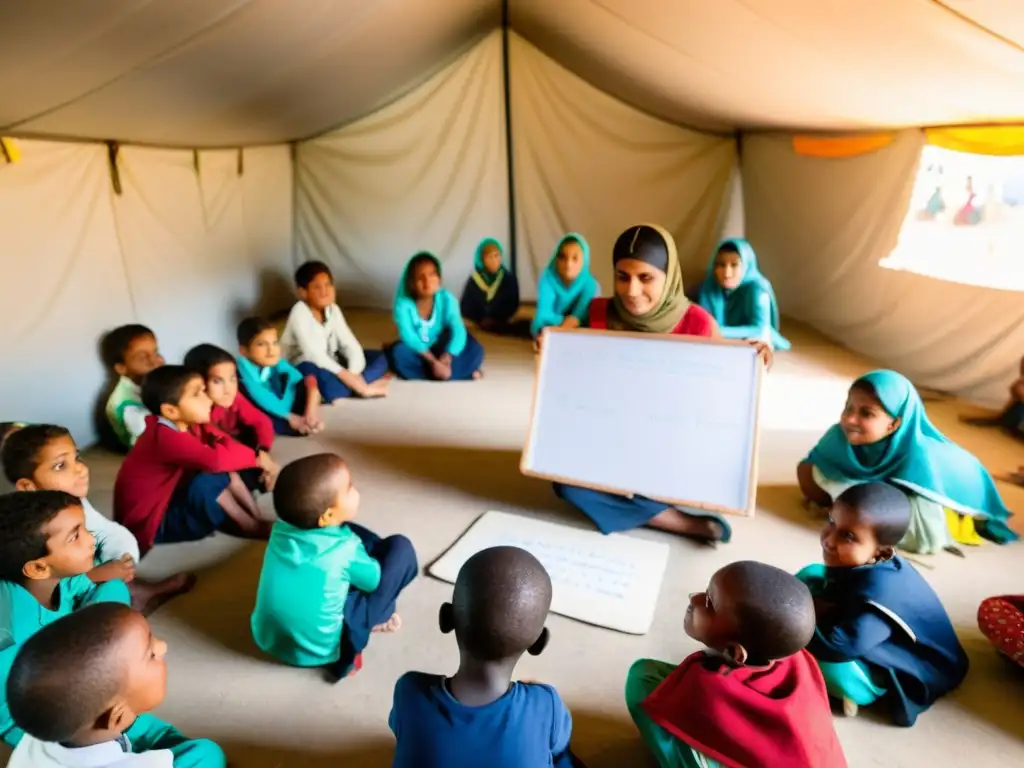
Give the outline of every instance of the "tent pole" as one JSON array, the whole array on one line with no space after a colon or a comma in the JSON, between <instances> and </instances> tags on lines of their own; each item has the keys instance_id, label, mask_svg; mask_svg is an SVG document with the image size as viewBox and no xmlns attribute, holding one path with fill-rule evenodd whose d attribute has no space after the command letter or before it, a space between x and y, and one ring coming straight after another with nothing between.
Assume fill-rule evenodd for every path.
<instances>
[{"instance_id":1,"label":"tent pole","mask_svg":"<svg viewBox=\"0 0 1024 768\"><path fill-rule=\"evenodd\" d=\"M504 93L504 98L508 199L509 225L509 260L512 273L517 274L517 265L516 218L512 130L510 89L509 46L509 0L502 0L501 6L502 14L502 62Z\"/></svg>"}]
</instances>

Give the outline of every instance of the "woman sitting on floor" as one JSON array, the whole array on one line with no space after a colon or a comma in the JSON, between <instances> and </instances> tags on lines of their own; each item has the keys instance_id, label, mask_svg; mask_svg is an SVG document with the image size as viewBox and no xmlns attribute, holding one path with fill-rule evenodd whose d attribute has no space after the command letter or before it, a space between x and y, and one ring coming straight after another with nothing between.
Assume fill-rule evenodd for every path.
<instances>
[{"instance_id":1,"label":"woman sitting on floor","mask_svg":"<svg viewBox=\"0 0 1024 768\"><path fill-rule=\"evenodd\" d=\"M686 299L674 241L664 229L653 225L636 225L619 235L613 249L612 258L615 270L615 293L611 299L597 298L590 304L589 327L646 333L720 337L717 325L708 312ZM728 542L732 529L720 515L690 510L682 510L642 496L622 496L555 482L555 493L587 515L602 532L607 534L646 525L711 543L717 541ZM765 361L770 363L772 350L764 343L754 342Z\"/></svg>"},{"instance_id":2,"label":"woman sitting on floor","mask_svg":"<svg viewBox=\"0 0 1024 768\"><path fill-rule=\"evenodd\" d=\"M464 318L478 325L483 330L499 334L527 336L529 321L515 322L511 321L519 309L520 296L517 278L503 263L503 249L495 238L486 238L477 245L474 257L474 268L465 285L461 301L461 311Z\"/></svg>"},{"instance_id":3,"label":"woman sitting on floor","mask_svg":"<svg viewBox=\"0 0 1024 768\"><path fill-rule=\"evenodd\" d=\"M811 502L826 507L846 489L860 483L881 482L896 484L910 496L912 507L911 527L898 546L907 551L928 554L954 547L954 539L966 544L980 543L976 533L1001 545L1019 538L1006 524L1011 514L1004 504L989 473L974 456L945 437L929 420L920 397L912 382L894 371L878 370L861 377L851 386L840 421L830 428L797 469L798 483L805 497Z\"/></svg>"},{"instance_id":4,"label":"woman sitting on floor","mask_svg":"<svg viewBox=\"0 0 1024 768\"><path fill-rule=\"evenodd\" d=\"M788 350L792 345L779 333L780 319L776 298L771 283L759 271L756 254L749 242L741 238L731 238L723 241L718 247L708 267L706 277L700 289L698 303L714 317L724 337L738 339L756 339L770 342L775 350Z\"/></svg>"}]
</instances>

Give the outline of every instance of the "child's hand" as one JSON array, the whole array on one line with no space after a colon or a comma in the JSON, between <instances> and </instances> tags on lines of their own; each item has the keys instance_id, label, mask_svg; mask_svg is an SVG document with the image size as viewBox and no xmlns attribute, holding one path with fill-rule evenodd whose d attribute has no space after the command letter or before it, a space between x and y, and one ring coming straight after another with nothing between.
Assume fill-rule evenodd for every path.
<instances>
[{"instance_id":1,"label":"child's hand","mask_svg":"<svg viewBox=\"0 0 1024 768\"><path fill-rule=\"evenodd\" d=\"M573 315L566 315L561 325L562 328L571 329L576 329L580 327L580 322L578 318Z\"/></svg>"},{"instance_id":2,"label":"child's hand","mask_svg":"<svg viewBox=\"0 0 1024 768\"><path fill-rule=\"evenodd\" d=\"M306 435L311 432L311 428L306 419L303 417L296 414L290 414L288 418L288 424L292 429L302 435Z\"/></svg>"},{"instance_id":3,"label":"child's hand","mask_svg":"<svg viewBox=\"0 0 1024 768\"><path fill-rule=\"evenodd\" d=\"M120 560L110 561L94 568L88 574L89 579L94 583L103 583L119 579L127 583L132 581L135 577L135 563L131 555L126 554Z\"/></svg>"},{"instance_id":4,"label":"child's hand","mask_svg":"<svg viewBox=\"0 0 1024 768\"><path fill-rule=\"evenodd\" d=\"M257 459L259 466L262 470L261 479L265 487L268 492L272 490L280 469L279 465L273 460L269 453L264 451L259 454Z\"/></svg>"},{"instance_id":5,"label":"child's hand","mask_svg":"<svg viewBox=\"0 0 1024 768\"><path fill-rule=\"evenodd\" d=\"M762 360L767 371L771 369L774 359L774 352L770 344L760 341L750 340L749 343L754 347L758 355Z\"/></svg>"},{"instance_id":6,"label":"child's hand","mask_svg":"<svg viewBox=\"0 0 1024 768\"><path fill-rule=\"evenodd\" d=\"M434 361L432 365L432 372L434 377L440 381L446 381L450 379L452 374L451 367L451 354L445 353Z\"/></svg>"}]
</instances>

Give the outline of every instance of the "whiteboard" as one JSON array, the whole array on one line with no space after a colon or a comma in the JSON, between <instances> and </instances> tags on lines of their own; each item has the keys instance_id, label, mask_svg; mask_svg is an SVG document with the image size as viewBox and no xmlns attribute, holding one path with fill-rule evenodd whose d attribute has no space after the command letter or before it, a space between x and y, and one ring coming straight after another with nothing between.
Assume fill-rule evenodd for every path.
<instances>
[{"instance_id":1,"label":"whiteboard","mask_svg":"<svg viewBox=\"0 0 1024 768\"><path fill-rule=\"evenodd\" d=\"M459 570L468 559L481 550L496 546L515 546L530 552L542 563L551 578L553 591L551 608L553 612L591 624L631 634L645 634L652 624L669 555L668 544L618 534L604 535L592 530L581 529L498 511L488 511L439 559L428 568L431 575L449 583L455 583Z\"/></svg>"},{"instance_id":2,"label":"whiteboard","mask_svg":"<svg viewBox=\"0 0 1024 768\"><path fill-rule=\"evenodd\" d=\"M532 418L521 460L521 471L527 475L624 495L637 494L676 505L752 516L755 504L759 406L763 365L752 345L741 341L583 329L574 330L546 329L535 382Z\"/></svg>"}]
</instances>

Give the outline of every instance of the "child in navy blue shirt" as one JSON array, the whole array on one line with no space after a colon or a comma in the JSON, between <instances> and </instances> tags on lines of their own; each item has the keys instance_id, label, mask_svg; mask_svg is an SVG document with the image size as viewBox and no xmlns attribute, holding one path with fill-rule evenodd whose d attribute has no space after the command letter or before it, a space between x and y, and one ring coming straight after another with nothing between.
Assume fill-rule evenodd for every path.
<instances>
[{"instance_id":1,"label":"child in navy blue shirt","mask_svg":"<svg viewBox=\"0 0 1024 768\"><path fill-rule=\"evenodd\" d=\"M394 768L511 768L574 765L569 749L572 724L570 715L553 686L510 681L516 665L523 653L540 654L550 638L544 624L551 604L552 587L549 575L536 557L519 548L503 546L485 549L468 559L458 573L452 602L441 605L439 620L442 633L455 632L460 654L460 667L453 677L416 672L405 673L396 684L389 724L397 739Z\"/></svg>"},{"instance_id":2,"label":"child in navy blue shirt","mask_svg":"<svg viewBox=\"0 0 1024 768\"><path fill-rule=\"evenodd\" d=\"M830 695L842 701L846 715L856 714L858 708L883 699L889 701L894 724L908 727L940 697L958 687L968 672L968 660L939 597L921 575L894 551L911 523L911 502L902 490L886 483L868 483L850 487L834 501L821 537L823 565L810 565L796 575L809 586L815 601L817 631L807 648L818 660Z\"/></svg>"}]
</instances>

